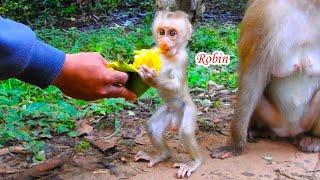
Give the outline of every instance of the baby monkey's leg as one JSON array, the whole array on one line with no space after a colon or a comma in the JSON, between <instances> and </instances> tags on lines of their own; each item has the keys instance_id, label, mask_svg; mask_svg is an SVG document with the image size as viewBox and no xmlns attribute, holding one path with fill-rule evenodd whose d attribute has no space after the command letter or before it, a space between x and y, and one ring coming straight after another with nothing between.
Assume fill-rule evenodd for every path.
<instances>
[{"instance_id":1,"label":"baby monkey's leg","mask_svg":"<svg viewBox=\"0 0 320 180\"><path fill-rule=\"evenodd\" d=\"M166 159L170 158L171 154L165 139L164 134L165 131L171 120L171 115L166 105L165 105L161 107L160 107L155 114L151 117L147 123L147 130L151 141L157 150L157 154L154 155L141 151L138 152L135 157L135 161L142 160L140 159L149 161L148 167L152 167L156 164Z\"/></svg>"},{"instance_id":2,"label":"baby monkey's leg","mask_svg":"<svg viewBox=\"0 0 320 180\"><path fill-rule=\"evenodd\" d=\"M199 150L199 147L197 143L195 135L196 119L196 108L194 104L190 104L186 103L186 105L184 108L184 112L179 133L180 136L183 144L190 157L192 158L192 161L186 164L184 163L175 163L174 166L175 168L179 168L177 175L178 178L184 178L185 176L190 177L191 173L201 164L201 158Z\"/></svg>"}]
</instances>

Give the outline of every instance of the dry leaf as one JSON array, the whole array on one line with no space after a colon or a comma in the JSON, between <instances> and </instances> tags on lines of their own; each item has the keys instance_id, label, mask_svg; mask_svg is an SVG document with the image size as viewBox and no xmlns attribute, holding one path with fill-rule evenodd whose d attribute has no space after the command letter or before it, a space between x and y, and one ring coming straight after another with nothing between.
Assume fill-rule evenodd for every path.
<instances>
[{"instance_id":1,"label":"dry leaf","mask_svg":"<svg viewBox=\"0 0 320 180\"><path fill-rule=\"evenodd\" d=\"M89 135L93 132L93 128L90 124L89 126L89 122L88 119L81 119L83 120L79 120L77 123L77 128L78 126L77 130L78 136L85 135Z\"/></svg>"}]
</instances>

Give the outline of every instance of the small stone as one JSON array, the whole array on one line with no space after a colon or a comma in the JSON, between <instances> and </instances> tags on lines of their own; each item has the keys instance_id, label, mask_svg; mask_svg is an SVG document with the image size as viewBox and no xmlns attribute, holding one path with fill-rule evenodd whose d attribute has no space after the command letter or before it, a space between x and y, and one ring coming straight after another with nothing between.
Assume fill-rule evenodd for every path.
<instances>
[{"instance_id":1,"label":"small stone","mask_svg":"<svg viewBox=\"0 0 320 180\"><path fill-rule=\"evenodd\" d=\"M126 163L127 161L128 160L124 157L121 157L120 160L122 163Z\"/></svg>"},{"instance_id":2,"label":"small stone","mask_svg":"<svg viewBox=\"0 0 320 180\"><path fill-rule=\"evenodd\" d=\"M248 171L241 173L243 176L251 177L255 176L255 174L250 172L246 172Z\"/></svg>"},{"instance_id":3,"label":"small stone","mask_svg":"<svg viewBox=\"0 0 320 180\"><path fill-rule=\"evenodd\" d=\"M207 107L211 107L213 105L212 101L209 100L209 99L205 99L201 102L202 106Z\"/></svg>"},{"instance_id":4,"label":"small stone","mask_svg":"<svg viewBox=\"0 0 320 180\"><path fill-rule=\"evenodd\" d=\"M136 115L135 112L134 112L130 110L127 111L128 116L135 116Z\"/></svg>"},{"instance_id":5,"label":"small stone","mask_svg":"<svg viewBox=\"0 0 320 180\"><path fill-rule=\"evenodd\" d=\"M267 164L272 164L273 160L273 157L269 155L268 156L264 156L263 159L267 161Z\"/></svg>"},{"instance_id":6,"label":"small stone","mask_svg":"<svg viewBox=\"0 0 320 180\"><path fill-rule=\"evenodd\" d=\"M228 94L229 92L229 91L225 89L220 91L219 92L223 94Z\"/></svg>"}]
</instances>

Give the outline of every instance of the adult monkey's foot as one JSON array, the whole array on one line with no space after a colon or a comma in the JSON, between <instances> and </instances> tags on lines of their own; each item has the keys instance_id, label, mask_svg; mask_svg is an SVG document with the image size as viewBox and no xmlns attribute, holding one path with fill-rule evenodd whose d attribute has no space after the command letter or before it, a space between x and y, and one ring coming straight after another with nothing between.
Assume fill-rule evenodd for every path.
<instances>
[{"instance_id":1,"label":"adult monkey's foot","mask_svg":"<svg viewBox=\"0 0 320 180\"><path fill-rule=\"evenodd\" d=\"M210 153L211 158L216 159L225 159L230 157L237 156L242 153L242 148L232 148L229 146L222 146L222 147L215 149Z\"/></svg>"},{"instance_id":2,"label":"adult monkey's foot","mask_svg":"<svg viewBox=\"0 0 320 180\"><path fill-rule=\"evenodd\" d=\"M213 150L210 154L211 158L218 159L224 159L234 156L238 155L238 153L234 153L230 147L228 146L224 146Z\"/></svg>"},{"instance_id":3,"label":"adult monkey's foot","mask_svg":"<svg viewBox=\"0 0 320 180\"><path fill-rule=\"evenodd\" d=\"M320 138L318 137L311 136L307 135L300 135L302 136L295 137L294 141L293 139L293 144L295 144L301 151L311 153L320 152Z\"/></svg>"}]
</instances>

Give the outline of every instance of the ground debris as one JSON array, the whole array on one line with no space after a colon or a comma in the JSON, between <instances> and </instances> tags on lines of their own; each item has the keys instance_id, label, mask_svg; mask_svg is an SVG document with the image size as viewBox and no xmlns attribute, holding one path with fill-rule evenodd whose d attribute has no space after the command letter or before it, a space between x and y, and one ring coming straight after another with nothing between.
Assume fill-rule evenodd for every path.
<instances>
[{"instance_id":1,"label":"ground debris","mask_svg":"<svg viewBox=\"0 0 320 180\"><path fill-rule=\"evenodd\" d=\"M110 139L106 140L101 138L92 137L88 137L87 139L92 145L96 147L101 151L104 153L107 153L110 149L114 149L116 146L115 139Z\"/></svg>"},{"instance_id":2,"label":"ground debris","mask_svg":"<svg viewBox=\"0 0 320 180\"><path fill-rule=\"evenodd\" d=\"M137 135L138 136L141 132L141 129L138 127L137 127L133 129L126 129L122 135L123 138L126 139L135 139Z\"/></svg>"},{"instance_id":3,"label":"ground debris","mask_svg":"<svg viewBox=\"0 0 320 180\"><path fill-rule=\"evenodd\" d=\"M244 175L242 176L253 177L256 175L254 173L248 172L246 171L240 174Z\"/></svg>"},{"instance_id":4,"label":"ground debris","mask_svg":"<svg viewBox=\"0 0 320 180\"><path fill-rule=\"evenodd\" d=\"M0 174L11 174L23 172L24 170L15 169L11 168L2 168L1 166L0 170Z\"/></svg>"},{"instance_id":5,"label":"ground debris","mask_svg":"<svg viewBox=\"0 0 320 180\"><path fill-rule=\"evenodd\" d=\"M19 175L18 179L24 179L28 177L32 177L37 175L43 172L48 171L61 166L65 164L71 157L74 154L70 151L64 153L62 153L59 155L45 161L44 162L34 166L30 168L25 171L20 175Z\"/></svg>"},{"instance_id":6,"label":"ground debris","mask_svg":"<svg viewBox=\"0 0 320 180\"><path fill-rule=\"evenodd\" d=\"M89 119L82 119L78 121L77 122L77 130L78 136L86 135L90 135L93 131L93 127L89 124Z\"/></svg>"},{"instance_id":7,"label":"ground debris","mask_svg":"<svg viewBox=\"0 0 320 180\"><path fill-rule=\"evenodd\" d=\"M26 151L24 147L22 146L10 146L12 147L8 147L1 149L0 150L0 156L10 153L26 153Z\"/></svg>"},{"instance_id":8,"label":"ground debris","mask_svg":"<svg viewBox=\"0 0 320 180\"><path fill-rule=\"evenodd\" d=\"M266 160L268 165L272 164L273 160L273 157L269 155L265 156L264 155L263 159Z\"/></svg>"}]
</instances>

